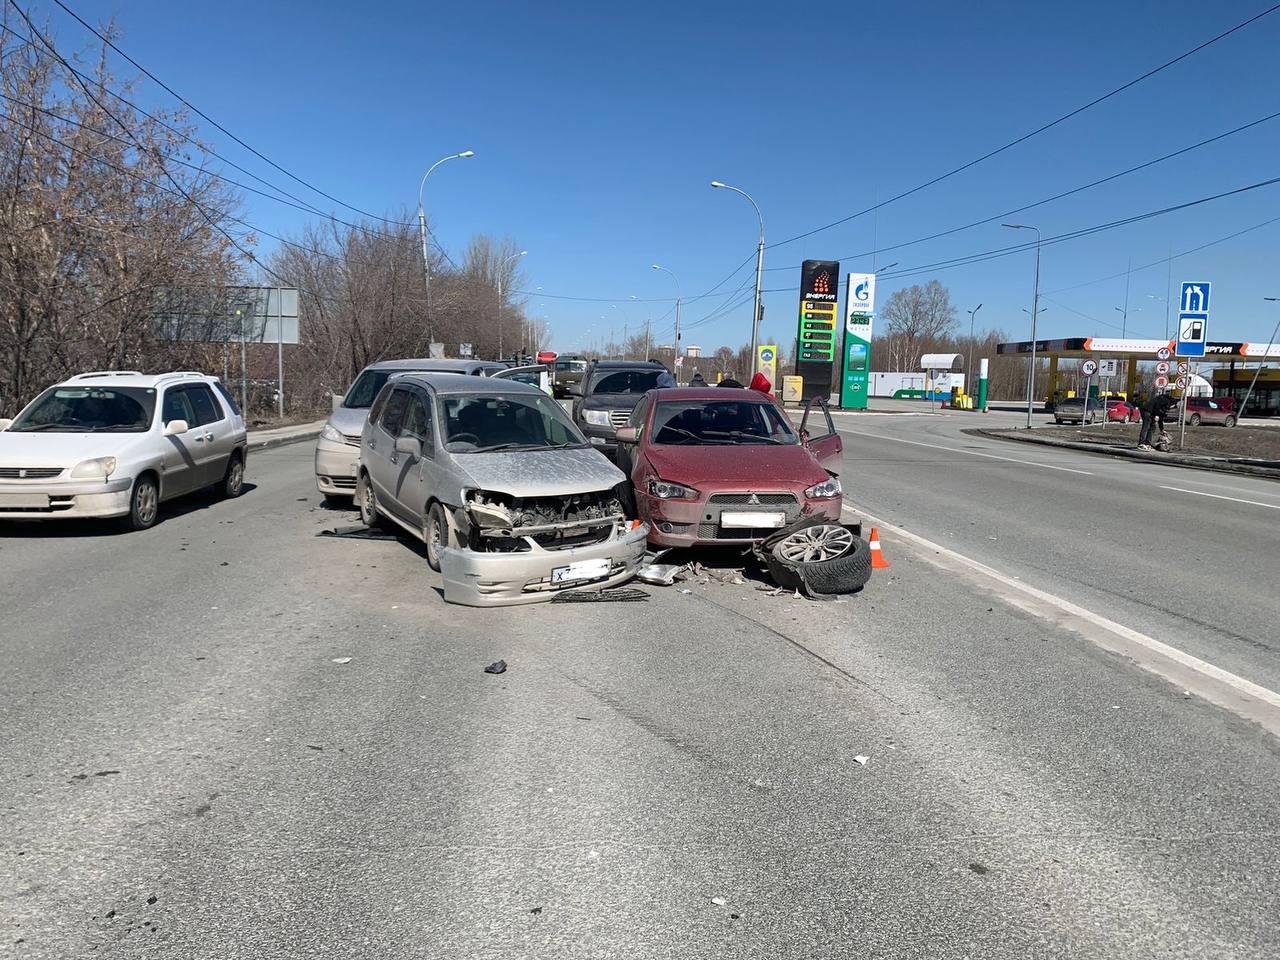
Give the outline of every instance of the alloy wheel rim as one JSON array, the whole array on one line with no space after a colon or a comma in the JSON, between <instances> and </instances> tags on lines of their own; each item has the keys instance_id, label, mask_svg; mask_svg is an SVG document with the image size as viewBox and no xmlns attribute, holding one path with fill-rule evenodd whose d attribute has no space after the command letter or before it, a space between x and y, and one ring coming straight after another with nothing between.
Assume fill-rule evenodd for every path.
<instances>
[{"instance_id":1,"label":"alloy wheel rim","mask_svg":"<svg viewBox=\"0 0 1280 960\"><path fill-rule=\"evenodd\" d=\"M232 466L232 470L230 480L229 487L232 492L238 492L242 484L243 478L243 465L237 460Z\"/></svg>"},{"instance_id":2,"label":"alloy wheel rim","mask_svg":"<svg viewBox=\"0 0 1280 960\"><path fill-rule=\"evenodd\" d=\"M847 552L853 542L853 534L847 529L838 525L824 524L810 527L792 534L779 545L779 552L785 560L795 563L823 562L840 556Z\"/></svg>"},{"instance_id":3,"label":"alloy wheel rim","mask_svg":"<svg viewBox=\"0 0 1280 960\"><path fill-rule=\"evenodd\" d=\"M143 483L139 488L137 496L137 512L140 520L144 523L148 523L153 519L156 509L156 493L154 485L150 483Z\"/></svg>"}]
</instances>

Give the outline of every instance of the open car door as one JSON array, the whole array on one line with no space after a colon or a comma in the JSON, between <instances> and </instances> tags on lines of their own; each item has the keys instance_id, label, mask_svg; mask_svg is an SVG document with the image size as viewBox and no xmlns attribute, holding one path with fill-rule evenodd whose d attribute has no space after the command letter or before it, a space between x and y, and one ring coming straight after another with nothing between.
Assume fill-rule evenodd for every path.
<instances>
[{"instance_id":1,"label":"open car door","mask_svg":"<svg viewBox=\"0 0 1280 960\"><path fill-rule=\"evenodd\" d=\"M550 364L537 364L506 369L491 375L491 379L510 379L534 385L549 395L552 395L552 378Z\"/></svg>"},{"instance_id":2,"label":"open car door","mask_svg":"<svg viewBox=\"0 0 1280 960\"><path fill-rule=\"evenodd\" d=\"M836 429L826 401L820 397L814 397L806 403L800 427L800 434L805 445L829 473L837 475L842 471L843 445L842 439Z\"/></svg>"}]
</instances>

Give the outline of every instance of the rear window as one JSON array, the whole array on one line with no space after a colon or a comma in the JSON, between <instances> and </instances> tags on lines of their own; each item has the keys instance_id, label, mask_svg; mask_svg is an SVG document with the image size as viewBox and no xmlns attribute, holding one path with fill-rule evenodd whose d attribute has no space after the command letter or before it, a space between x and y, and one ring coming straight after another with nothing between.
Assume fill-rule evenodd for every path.
<instances>
[{"instance_id":1,"label":"rear window","mask_svg":"<svg viewBox=\"0 0 1280 960\"><path fill-rule=\"evenodd\" d=\"M661 369L632 369L630 370L611 370L599 371L593 376L589 394L642 394L656 388L658 379L665 371Z\"/></svg>"}]
</instances>

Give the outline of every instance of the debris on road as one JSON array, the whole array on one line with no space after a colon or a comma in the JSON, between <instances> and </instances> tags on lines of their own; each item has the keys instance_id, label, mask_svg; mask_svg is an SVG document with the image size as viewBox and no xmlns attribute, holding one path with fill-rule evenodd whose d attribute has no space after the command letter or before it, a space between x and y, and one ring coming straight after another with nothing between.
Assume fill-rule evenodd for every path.
<instances>
[{"instance_id":1,"label":"debris on road","mask_svg":"<svg viewBox=\"0 0 1280 960\"><path fill-rule=\"evenodd\" d=\"M323 530L315 535L319 537L326 537L350 539L381 540L394 540L398 538L396 533L386 530L371 528L363 524L336 526L332 529Z\"/></svg>"},{"instance_id":2,"label":"debris on road","mask_svg":"<svg viewBox=\"0 0 1280 960\"><path fill-rule=\"evenodd\" d=\"M721 897L712 897L711 901L714 905L721 906L725 906L727 902L725 898Z\"/></svg>"},{"instance_id":3,"label":"debris on road","mask_svg":"<svg viewBox=\"0 0 1280 960\"><path fill-rule=\"evenodd\" d=\"M873 562L870 546L860 537L861 525L836 523L820 516L804 518L766 538L754 547L755 556L768 570L771 578L782 587L802 590L812 599L830 599L836 595L854 593L862 589L871 577Z\"/></svg>"},{"instance_id":4,"label":"debris on road","mask_svg":"<svg viewBox=\"0 0 1280 960\"><path fill-rule=\"evenodd\" d=\"M496 675L504 673L507 669L507 665L506 661L501 659L493 663L492 663L485 667L483 672Z\"/></svg>"},{"instance_id":5,"label":"debris on road","mask_svg":"<svg viewBox=\"0 0 1280 960\"><path fill-rule=\"evenodd\" d=\"M636 588L614 588L605 590L592 591L586 590L567 590L553 596L550 602L555 603L621 602L638 602L647 601L650 597L649 593Z\"/></svg>"},{"instance_id":6,"label":"debris on road","mask_svg":"<svg viewBox=\"0 0 1280 960\"><path fill-rule=\"evenodd\" d=\"M655 585L673 585L678 578L683 579L680 575L686 569L684 564L668 564L650 563L641 566L637 572L637 578L643 582Z\"/></svg>"},{"instance_id":7,"label":"debris on road","mask_svg":"<svg viewBox=\"0 0 1280 960\"><path fill-rule=\"evenodd\" d=\"M854 762L861 766L865 766L869 762L870 757L865 755L858 755L853 758Z\"/></svg>"},{"instance_id":8,"label":"debris on road","mask_svg":"<svg viewBox=\"0 0 1280 960\"><path fill-rule=\"evenodd\" d=\"M342 665L348 664L352 661L353 657L341 657L337 658L333 658L331 662L335 664Z\"/></svg>"}]
</instances>

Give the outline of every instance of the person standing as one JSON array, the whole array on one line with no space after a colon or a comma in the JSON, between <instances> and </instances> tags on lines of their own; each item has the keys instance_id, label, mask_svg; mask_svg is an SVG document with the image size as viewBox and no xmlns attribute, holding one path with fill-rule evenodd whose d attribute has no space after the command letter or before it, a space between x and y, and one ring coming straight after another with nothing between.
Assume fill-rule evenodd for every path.
<instances>
[{"instance_id":1,"label":"person standing","mask_svg":"<svg viewBox=\"0 0 1280 960\"><path fill-rule=\"evenodd\" d=\"M1177 400L1168 392L1156 394L1142 409L1142 427L1139 439L1138 450L1152 450L1153 433L1156 437L1164 428L1164 422L1170 409L1177 405Z\"/></svg>"}]
</instances>

